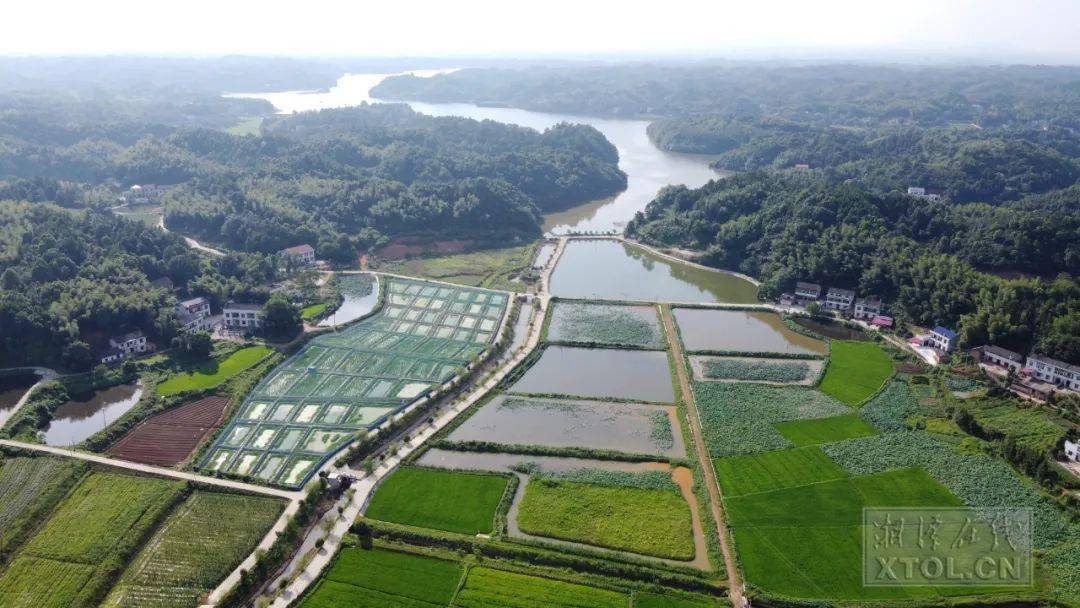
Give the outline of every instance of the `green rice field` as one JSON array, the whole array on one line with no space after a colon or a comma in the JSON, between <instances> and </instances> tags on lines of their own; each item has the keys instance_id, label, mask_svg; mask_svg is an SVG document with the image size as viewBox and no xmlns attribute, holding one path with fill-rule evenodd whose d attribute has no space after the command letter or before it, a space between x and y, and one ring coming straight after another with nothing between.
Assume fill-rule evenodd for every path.
<instances>
[{"instance_id":1,"label":"green rice field","mask_svg":"<svg viewBox=\"0 0 1080 608\"><path fill-rule=\"evenodd\" d=\"M413 467L405 467L396 471L379 486L365 514L369 518L390 522L466 534L491 533L495 513L509 482L508 477L486 474L478 474Z\"/></svg>"},{"instance_id":2,"label":"green rice field","mask_svg":"<svg viewBox=\"0 0 1080 608\"><path fill-rule=\"evenodd\" d=\"M856 414L849 414L839 416L791 421L776 423L775 428L790 442L797 447L830 443L847 439L867 436L875 434L879 431Z\"/></svg>"},{"instance_id":3,"label":"green rice field","mask_svg":"<svg viewBox=\"0 0 1080 608\"><path fill-rule=\"evenodd\" d=\"M685 596L670 594L661 595L653 593L639 592L633 597L633 608L714 608L722 605L728 607L729 603L725 601L721 605L721 600L714 598L708 598L700 596Z\"/></svg>"},{"instance_id":4,"label":"green rice field","mask_svg":"<svg viewBox=\"0 0 1080 608\"><path fill-rule=\"evenodd\" d=\"M226 474L268 484L293 488L302 487L330 456L345 446L360 431L369 429L462 372L463 368L482 354L496 339L509 302L507 293L388 277L384 283L383 305L377 313L340 330L315 337L296 354L278 366L253 389L198 466L204 472Z\"/></svg>"},{"instance_id":5,"label":"green rice field","mask_svg":"<svg viewBox=\"0 0 1080 608\"><path fill-rule=\"evenodd\" d=\"M628 605L628 596L624 593L544 578L481 567L473 567L469 572L465 583L454 601L454 608L624 608Z\"/></svg>"},{"instance_id":6,"label":"green rice field","mask_svg":"<svg viewBox=\"0 0 1080 608\"><path fill-rule=\"evenodd\" d=\"M825 481L840 479L848 476L844 469L832 460L817 446L799 448L723 458L715 461L715 468L718 480L726 497L754 494Z\"/></svg>"},{"instance_id":7,"label":"green rice field","mask_svg":"<svg viewBox=\"0 0 1080 608\"><path fill-rule=\"evenodd\" d=\"M462 567L455 562L380 549L345 548L336 557L331 568L301 604L301 608L340 608L348 606L361 606L375 608L424 608L449 606L462 575Z\"/></svg>"},{"instance_id":8,"label":"green rice field","mask_svg":"<svg viewBox=\"0 0 1080 608\"><path fill-rule=\"evenodd\" d=\"M237 350L222 361L211 361L190 372L177 375L170 378L158 385L157 394L161 396L168 396L185 392L210 389L219 386L232 377L254 366L272 352L269 348L261 346L252 346Z\"/></svg>"},{"instance_id":9,"label":"green rice field","mask_svg":"<svg viewBox=\"0 0 1080 608\"><path fill-rule=\"evenodd\" d=\"M665 558L688 561L695 558L690 508L679 492L627 487L605 486L544 478L529 482L519 508L518 524L523 533L583 543L596 546Z\"/></svg>"},{"instance_id":10,"label":"green rice field","mask_svg":"<svg viewBox=\"0 0 1080 608\"><path fill-rule=\"evenodd\" d=\"M201 595L208 592L230 573L255 547L277 519L284 506L283 502L275 499L196 490L174 510L129 566L103 606L107 608L142 608L196 605Z\"/></svg>"},{"instance_id":11,"label":"green rice field","mask_svg":"<svg viewBox=\"0 0 1080 608\"><path fill-rule=\"evenodd\" d=\"M892 361L886 352L874 342L852 341L831 341L828 367L819 387L821 391L848 405L858 405L879 390L893 372Z\"/></svg>"}]
</instances>

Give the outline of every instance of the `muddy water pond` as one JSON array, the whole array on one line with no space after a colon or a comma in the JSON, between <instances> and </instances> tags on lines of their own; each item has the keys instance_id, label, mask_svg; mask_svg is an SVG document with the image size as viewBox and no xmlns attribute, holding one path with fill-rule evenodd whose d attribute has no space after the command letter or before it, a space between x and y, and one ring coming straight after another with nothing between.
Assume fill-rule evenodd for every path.
<instances>
[{"instance_id":1,"label":"muddy water pond","mask_svg":"<svg viewBox=\"0 0 1080 608\"><path fill-rule=\"evenodd\" d=\"M822 355L826 353L826 346L824 342L798 333L788 328L778 314L768 312L677 308L673 311L685 348L690 351L757 352L771 352L787 354L807 354Z\"/></svg>"},{"instance_id":2,"label":"muddy water pond","mask_svg":"<svg viewBox=\"0 0 1080 608\"><path fill-rule=\"evenodd\" d=\"M34 374L21 374L13 376L0 377L0 428L4 425L14 412L14 408L29 388L37 382L38 376Z\"/></svg>"},{"instance_id":3,"label":"muddy water pond","mask_svg":"<svg viewBox=\"0 0 1080 608\"><path fill-rule=\"evenodd\" d=\"M578 400L534 399L503 395L490 401L447 438L451 441L484 441L505 444L535 445L553 447L578 447L682 458L686 455L674 407Z\"/></svg>"},{"instance_id":4,"label":"muddy water pond","mask_svg":"<svg viewBox=\"0 0 1080 608\"><path fill-rule=\"evenodd\" d=\"M657 402L673 402L674 394L666 352L548 346L540 358L508 391L517 393L556 394L584 397L606 397Z\"/></svg>"},{"instance_id":5,"label":"muddy water pond","mask_svg":"<svg viewBox=\"0 0 1080 608\"><path fill-rule=\"evenodd\" d=\"M341 275L339 289L343 297L343 302L335 312L320 322L318 326L331 327L348 323L371 312L378 302L379 290L379 283L376 276L362 274L360 275Z\"/></svg>"},{"instance_id":6,"label":"muddy water pond","mask_svg":"<svg viewBox=\"0 0 1080 608\"><path fill-rule=\"evenodd\" d=\"M856 328L846 326L839 323L828 321L821 321L803 317L795 318L795 323L805 328L829 338L841 340L868 341L872 339L868 334Z\"/></svg>"},{"instance_id":7,"label":"muddy water pond","mask_svg":"<svg viewBox=\"0 0 1080 608\"><path fill-rule=\"evenodd\" d=\"M499 472L509 472L519 465L529 463L546 472L566 472L587 469L634 472L668 470L669 464L656 462L629 462L565 457L525 455L502 453L457 451L434 448L429 450L417 461L419 465L439 468Z\"/></svg>"},{"instance_id":8,"label":"muddy water pond","mask_svg":"<svg viewBox=\"0 0 1080 608\"><path fill-rule=\"evenodd\" d=\"M553 272L551 279L552 295L569 298L647 301L757 303L757 287L749 281L731 274L707 270L676 262L656 255L640 247L611 239L599 240L573 240L568 243Z\"/></svg>"},{"instance_id":9,"label":"muddy water pond","mask_svg":"<svg viewBox=\"0 0 1080 608\"><path fill-rule=\"evenodd\" d=\"M58 407L49 426L44 432L44 440L47 445L60 446L69 446L78 444L111 424L137 404L142 393L141 387L136 383L120 385L95 391L89 395L74 398Z\"/></svg>"}]
</instances>

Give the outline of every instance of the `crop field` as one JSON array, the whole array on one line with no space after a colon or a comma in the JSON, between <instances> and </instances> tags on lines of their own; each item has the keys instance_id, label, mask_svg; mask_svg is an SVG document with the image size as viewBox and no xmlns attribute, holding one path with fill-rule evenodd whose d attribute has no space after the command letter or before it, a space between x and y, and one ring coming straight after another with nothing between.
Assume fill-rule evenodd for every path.
<instances>
[{"instance_id":1,"label":"crop field","mask_svg":"<svg viewBox=\"0 0 1080 608\"><path fill-rule=\"evenodd\" d=\"M893 372L892 361L886 352L873 342L845 341L832 341L828 367L819 388L823 392L848 405L857 405L876 392Z\"/></svg>"},{"instance_id":2,"label":"crop field","mask_svg":"<svg viewBox=\"0 0 1080 608\"><path fill-rule=\"evenodd\" d=\"M810 364L805 361L783 361L753 360L730 358L710 358L702 363L702 376L707 379L714 380L733 380L782 383L795 383L805 381L810 373Z\"/></svg>"},{"instance_id":3,"label":"crop field","mask_svg":"<svg viewBox=\"0 0 1080 608\"><path fill-rule=\"evenodd\" d=\"M406 467L398 470L379 486L365 514L372 519L466 534L491 533L496 510L509 482L506 476L457 472L413 467Z\"/></svg>"},{"instance_id":4,"label":"crop field","mask_svg":"<svg viewBox=\"0 0 1080 608\"><path fill-rule=\"evenodd\" d=\"M519 508L517 523L523 532L534 535L583 543L596 546L665 558L688 561L694 558L692 519L689 506L678 492L628 487L605 486L544 478L529 482Z\"/></svg>"},{"instance_id":5,"label":"crop field","mask_svg":"<svg viewBox=\"0 0 1080 608\"><path fill-rule=\"evenodd\" d=\"M797 598L860 600L937 596L942 590L931 588L883 588L863 586L861 568L862 508L871 506L961 506L961 502L920 468L909 468L862 476L832 480L727 498L726 507L742 562L749 581L769 591Z\"/></svg>"},{"instance_id":6,"label":"crop field","mask_svg":"<svg viewBox=\"0 0 1080 608\"><path fill-rule=\"evenodd\" d=\"M693 382L693 388L702 419L704 437L713 458L795 447L773 425L780 422L835 416L851 413L851 409L828 396L810 388L777 386L748 383L704 382Z\"/></svg>"},{"instance_id":7,"label":"crop field","mask_svg":"<svg viewBox=\"0 0 1080 608\"><path fill-rule=\"evenodd\" d=\"M184 488L182 482L98 472L85 477L56 509L48 520L19 553L12 565L0 578L0 604L7 606L71 606L87 584L94 582L97 570L126 559L133 546L157 521Z\"/></svg>"},{"instance_id":8,"label":"crop field","mask_svg":"<svg viewBox=\"0 0 1080 608\"><path fill-rule=\"evenodd\" d=\"M989 397L968 400L961 406L972 415L981 427L993 433L1014 437L1018 444L1032 448L1040 452L1050 451L1066 433L1066 427L1051 420L1038 408L1021 409L1008 400Z\"/></svg>"},{"instance_id":9,"label":"crop field","mask_svg":"<svg viewBox=\"0 0 1080 608\"><path fill-rule=\"evenodd\" d=\"M654 349L664 349L665 342L655 308L645 306L628 306L560 301L554 306L547 339L554 342L583 343L613 346L627 346Z\"/></svg>"},{"instance_id":10,"label":"crop field","mask_svg":"<svg viewBox=\"0 0 1080 608\"><path fill-rule=\"evenodd\" d=\"M219 426L230 401L227 397L212 396L184 404L151 417L133 429L107 450L110 455L127 460L161 466L173 466L184 461L211 432Z\"/></svg>"},{"instance_id":11,"label":"crop field","mask_svg":"<svg viewBox=\"0 0 1080 608\"><path fill-rule=\"evenodd\" d=\"M726 498L771 491L848 477L848 473L816 446L800 448L774 451L748 455L732 456L716 460L715 464L717 477Z\"/></svg>"},{"instance_id":12,"label":"crop field","mask_svg":"<svg viewBox=\"0 0 1080 608\"><path fill-rule=\"evenodd\" d=\"M184 392L209 389L219 386L232 377L252 367L272 352L269 348L261 346L251 346L235 351L222 361L211 361L201 366L194 371L174 376L159 384L157 388L157 394L161 396L168 396Z\"/></svg>"},{"instance_id":13,"label":"crop field","mask_svg":"<svg viewBox=\"0 0 1080 608\"><path fill-rule=\"evenodd\" d=\"M860 416L875 427L884 431L892 431L903 430L907 428L906 419L918 411L919 407L918 401L910 386L906 382L894 380L867 403L860 408Z\"/></svg>"},{"instance_id":14,"label":"crop field","mask_svg":"<svg viewBox=\"0 0 1080 608\"><path fill-rule=\"evenodd\" d=\"M519 272L529 267L531 263L532 245L485 250L431 257L419 257L407 260L385 262L380 265L380 270L391 273L435 279L466 286L502 289L521 290L521 283L511 283L510 278Z\"/></svg>"},{"instance_id":15,"label":"crop field","mask_svg":"<svg viewBox=\"0 0 1080 608\"><path fill-rule=\"evenodd\" d=\"M386 417L428 394L434 388L457 375L495 341L508 305L508 294L397 278L386 279L384 306L375 314L334 333L320 335L264 378L252 391L202 461L199 469L252 478L259 482L293 488L302 486L329 456L343 447L357 432L381 423Z\"/></svg>"},{"instance_id":16,"label":"crop field","mask_svg":"<svg viewBox=\"0 0 1080 608\"><path fill-rule=\"evenodd\" d=\"M196 491L169 516L132 562L103 606L107 608L129 607L133 608L183 606L195 606L200 596L213 588L246 557L274 523L285 505L275 499L202 491Z\"/></svg>"},{"instance_id":17,"label":"crop field","mask_svg":"<svg viewBox=\"0 0 1080 608\"><path fill-rule=\"evenodd\" d=\"M627 608L628 596L624 593L544 578L508 572L482 567L474 567L469 571L465 584L458 594L454 604L455 608L586 608Z\"/></svg>"},{"instance_id":18,"label":"crop field","mask_svg":"<svg viewBox=\"0 0 1080 608\"><path fill-rule=\"evenodd\" d=\"M776 423L775 427L789 442L798 447L831 443L847 439L867 436L875 434L879 431L856 414L849 414L840 416L800 420Z\"/></svg>"},{"instance_id":19,"label":"crop field","mask_svg":"<svg viewBox=\"0 0 1080 608\"><path fill-rule=\"evenodd\" d=\"M482 407L448 437L448 441L481 441L508 445L518 444L551 447L576 447L675 457L683 457L686 453L681 434L673 431L673 421L676 417L673 408L650 405L594 401L530 398L500 395Z\"/></svg>"},{"instance_id":20,"label":"crop field","mask_svg":"<svg viewBox=\"0 0 1080 608\"><path fill-rule=\"evenodd\" d=\"M33 523L23 521L29 513L47 505L43 505L41 501L56 501L60 498L54 490L82 469L74 461L62 458L40 457L17 457L0 460L0 528L9 539L21 523Z\"/></svg>"},{"instance_id":21,"label":"crop field","mask_svg":"<svg viewBox=\"0 0 1080 608\"><path fill-rule=\"evenodd\" d=\"M362 606L374 608L427 608L448 606L462 576L462 567L455 562L379 549L366 550L357 548L346 548L339 553L330 569L311 594L299 605L303 608L339 608L347 606Z\"/></svg>"},{"instance_id":22,"label":"crop field","mask_svg":"<svg viewBox=\"0 0 1080 608\"><path fill-rule=\"evenodd\" d=\"M719 599L700 596L678 596L669 593L664 595L644 592L638 592L633 599L633 608L715 608L721 605ZM726 601L722 605L727 606L730 604Z\"/></svg>"}]
</instances>

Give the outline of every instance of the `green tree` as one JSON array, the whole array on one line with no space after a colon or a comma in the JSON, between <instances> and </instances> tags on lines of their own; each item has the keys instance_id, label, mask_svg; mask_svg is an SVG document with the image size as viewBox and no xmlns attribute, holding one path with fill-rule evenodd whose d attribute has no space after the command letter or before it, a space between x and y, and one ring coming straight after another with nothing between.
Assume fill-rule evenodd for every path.
<instances>
[{"instance_id":1,"label":"green tree","mask_svg":"<svg viewBox=\"0 0 1080 608\"><path fill-rule=\"evenodd\" d=\"M262 308L263 322L263 330L268 335L277 337L290 338L299 333L303 327L299 308L294 305L280 293L274 293Z\"/></svg>"}]
</instances>

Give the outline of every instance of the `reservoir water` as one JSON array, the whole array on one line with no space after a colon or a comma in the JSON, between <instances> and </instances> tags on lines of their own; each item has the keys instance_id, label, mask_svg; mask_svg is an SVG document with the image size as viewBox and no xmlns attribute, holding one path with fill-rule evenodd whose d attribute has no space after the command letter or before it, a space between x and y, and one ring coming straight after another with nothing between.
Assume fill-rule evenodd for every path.
<instances>
[{"instance_id":1,"label":"reservoir water","mask_svg":"<svg viewBox=\"0 0 1080 608\"><path fill-rule=\"evenodd\" d=\"M74 398L58 407L54 413L53 418L44 435L44 443L53 446L72 446L79 443L105 428L137 404L143 391L138 383L119 385L95 391L88 396Z\"/></svg>"},{"instance_id":2,"label":"reservoir water","mask_svg":"<svg viewBox=\"0 0 1080 608\"><path fill-rule=\"evenodd\" d=\"M662 187L675 184L697 187L714 178L724 176L707 166L712 157L662 151L651 142L646 133L647 121L600 118L530 111L513 108L483 107L472 104L452 103L439 104L405 101L416 111L433 116L457 116L481 120L490 120L529 127L542 131L561 122L588 124L601 131L619 151L619 166L628 176L628 188L612 198L598 201L546 216L545 229L555 235L570 232L620 232L637 211L644 209ZM340 77L335 86L325 91L294 91L267 93L233 93L227 97L263 99L273 104L281 114L359 105L365 102L396 101L371 99L369 90L391 74L351 74ZM429 76L453 70L419 70L410 73L419 76Z\"/></svg>"}]
</instances>

